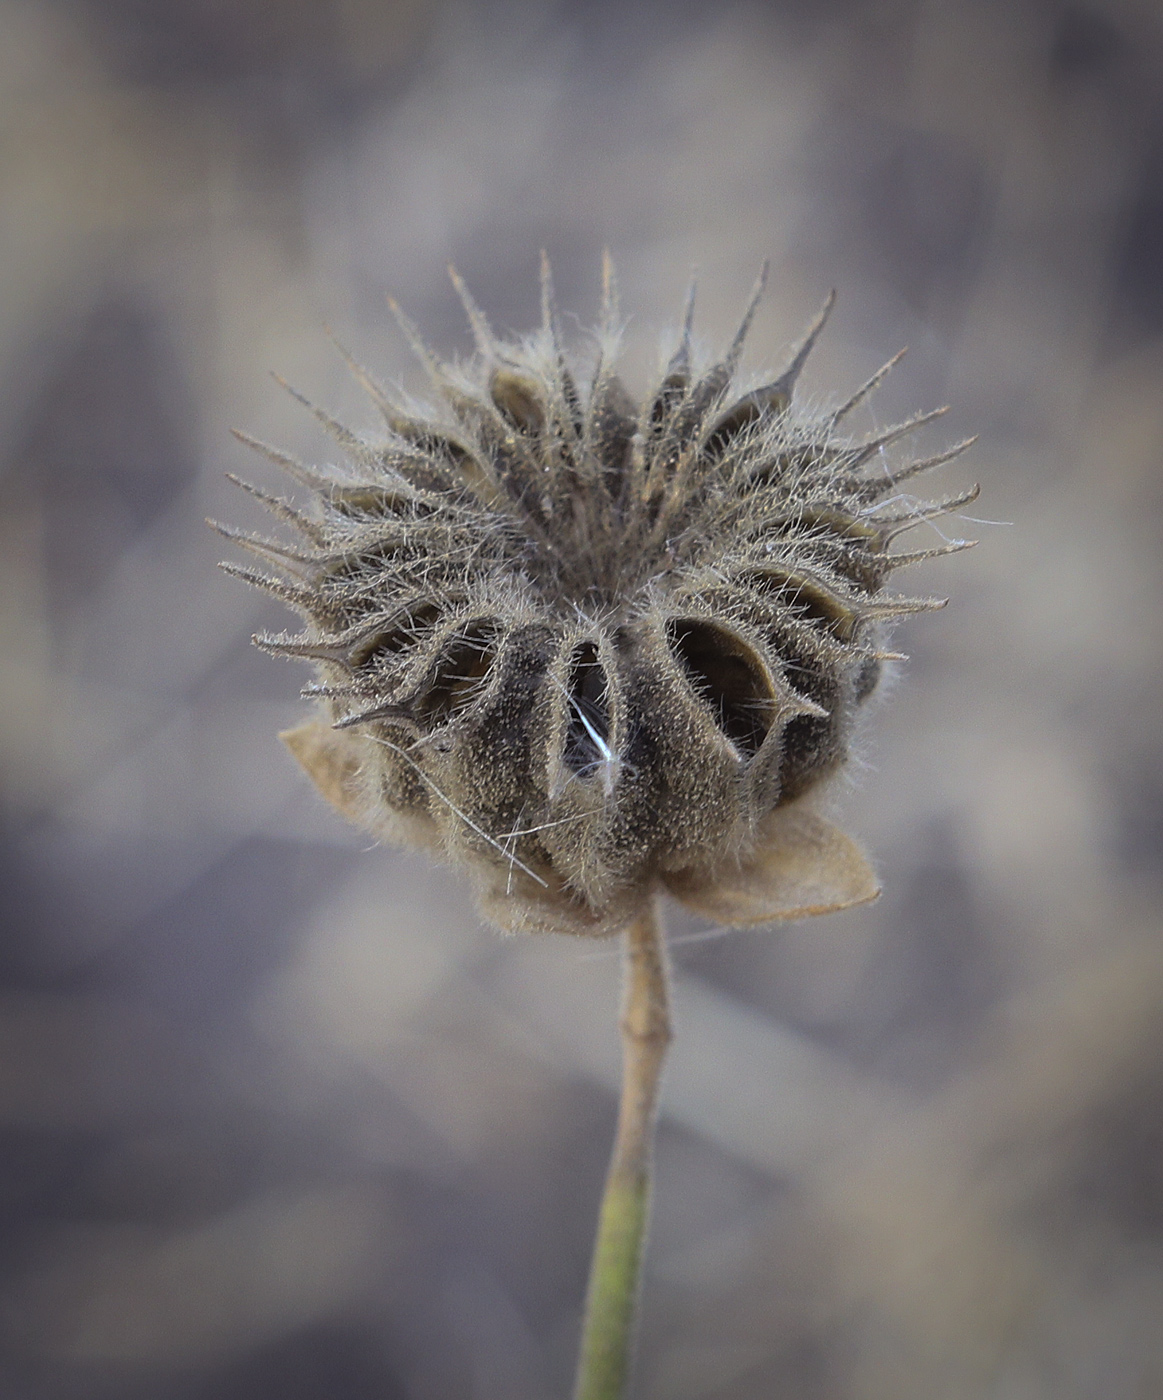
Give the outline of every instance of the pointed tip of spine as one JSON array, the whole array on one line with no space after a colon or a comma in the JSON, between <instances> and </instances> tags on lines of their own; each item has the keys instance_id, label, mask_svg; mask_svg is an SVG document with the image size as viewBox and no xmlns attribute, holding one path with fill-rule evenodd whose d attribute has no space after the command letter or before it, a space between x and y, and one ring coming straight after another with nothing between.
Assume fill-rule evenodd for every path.
<instances>
[{"instance_id":1,"label":"pointed tip of spine","mask_svg":"<svg viewBox=\"0 0 1163 1400\"><path fill-rule=\"evenodd\" d=\"M697 273L693 269L685 300L682 326L679 342L667 365L664 382L687 381L690 374L692 337L697 288Z\"/></svg>"},{"instance_id":2,"label":"pointed tip of spine","mask_svg":"<svg viewBox=\"0 0 1163 1400\"><path fill-rule=\"evenodd\" d=\"M684 364L689 364L693 334L693 328L698 289L697 270L692 269L691 278L689 283L684 306L682 326L679 349L677 353L682 357Z\"/></svg>"},{"instance_id":3,"label":"pointed tip of spine","mask_svg":"<svg viewBox=\"0 0 1163 1400\"><path fill-rule=\"evenodd\" d=\"M770 259L765 259L761 267L740 325L732 341L724 362L732 374L738 364L755 315L765 290L770 268Z\"/></svg>"},{"instance_id":4,"label":"pointed tip of spine","mask_svg":"<svg viewBox=\"0 0 1163 1400\"><path fill-rule=\"evenodd\" d=\"M926 458L909 462L880 480L869 483L869 491L874 494L881 494L935 468L945 465L962 455L978 441L979 435L974 435L953 445L942 452Z\"/></svg>"},{"instance_id":5,"label":"pointed tip of spine","mask_svg":"<svg viewBox=\"0 0 1163 1400\"><path fill-rule=\"evenodd\" d=\"M601 323L603 332L607 335L611 335L615 332L620 315L619 292L615 267L609 246L602 249L601 276L602 286L601 309Z\"/></svg>"},{"instance_id":6,"label":"pointed tip of spine","mask_svg":"<svg viewBox=\"0 0 1163 1400\"><path fill-rule=\"evenodd\" d=\"M314 410L314 405L308 400L302 392L296 389L277 371L272 370L268 372L272 380L283 390L303 406L310 410Z\"/></svg>"},{"instance_id":7,"label":"pointed tip of spine","mask_svg":"<svg viewBox=\"0 0 1163 1400\"><path fill-rule=\"evenodd\" d=\"M683 326L683 339L689 342L693 328L698 282L698 267L692 267L690 279L684 305Z\"/></svg>"},{"instance_id":8,"label":"pointed tip of spine","mask_svg":"<svg viewBox=\"0 0 1163 1400\"><path fill-rule=\"evenodd\" d=\"M251 494L258 494L258 489L248 482L231 472L224 472L224 478L232 484Z\"/></svg>"},{"instance_id":9,"label":"pointed tip of spine","mask_svg":"<svg viewBox=\"0 0 1163 1400\"><path fill-rule=\"evenodd\" d=\"M278 373L272 371L271 376L277 384L306 409L335 441L348 453L358 458L366 455L367 449L365 444L352 432L296 389Z\"/></svg>"},{"instance_id":10,"label":"pointed tip of spine","mask_svg":"<svg viewBox=\"0 0 1163 1400\"><path fill-rule=\"evenodd\" d=\"M307 581L310 577L312 560L308 556L286 544L226 525L207 517L205 522L220 535L265 562Z\"/></svg>"},{"instance_id":11,"label":"pointed tip of spine","mask_svg":"<svg viewBox=\"0 0 1163 1400\"><path fill-rule=\"evenodd\" d=\"M496 341L487 319L471 294L466 284L453 264L449 262L448 269L449 277L465 311L478 352L484 357L491 360L496 358Z\"/></svg>"},{"instance_id":12,"label":"pointed tip of spine","mask_svg":"<svg viewBox=\"0 0 1163 1400\"><path fill-rule=\"evenodd\" d=\"M242 444L254 450L261 450L263 445L260 440L240 429L232 427L228 429L232 436ZM233 477L231 473L226 473L228 478L237 481L239 478Z\"/></svg>"},{"instance_id":13,"label":"pointed tip of spine","mask_svg":"<svg viewBox=\"0 0 1163 1400\"><path fill-rule=\"evenodd\" d=\"M556 305L551 266L547 251L543 247L540 251L540 263L539 267L541 299L542 328L552 335L555 345L557 341L556 324Z\"/></svg>"},{"instance_id":14,"label":"pointed tip of spine","mask_svg":"<svg viewBox=\"0 0 1163 1400\"><path fill-rule=\"evenodd\" d=\"M886 554L884 558L893 570L934 559L960 553L976 546L979 542L973 539L960 539L951 541L943 546L913 551Z\"/></svg>"},{"instance_id":15,"label":"pointed tip of spine","mask_svg":"<svg viewBox=\"0 0 1163 1400\"><path fill-rule=\"evenodd\" d=\"M418 329L391 294L387 294L386 301L391 313L414 355L434 383L439 386L443 386L443 376L438 360L423 341Z\"/></svg>"},{"instance_id":16,"label":"pointed tip of spine","mask_svg":"<svg viewBox=\"0 0 1163 1400\"><path fill-rule=\"evenodd\" d=\"M901 535L919 525L953 513L972 503L979 497L981 489L980 483L976 483L966 490L952 497L920 505L912 511L900 512L892 516L869 516L869 522L881 530L881 537L885 548Z\"/></svg>"},{"instance_id":17,"label":"pointed tip of spine","mask_svg":"<svg viewBox=\"0 0 1163 1400\"><path fill-rule=\"evenodd\" d=\"M574 379L567 366L564 354L558 319L558 314L550 262L547 251L542 248L540 257L541 305L543 332L549 336L556 362L559 386L568 405L574 430L580 432L581 410Z\"/></svg>"},{"instance_id":18,"label":"pointed tip of spine","mask_svg":"<svg viewBox=\"0 0 1163 1400\"><path fill-rule=\"evenodd\" d=\"M776 382L775 387L790 399L796 383L808 358L828 320L835 304L837 293L835 287L829 291L822 306L796 350L788 367Z\"/></svg>"},{"instance_id":19,"label":"pointed tip of spine","mask_svg":"<svg viewBox=\"0 0 1163 1400\"><path fill-rule=\"evenodd\" d=\"M873 438L856 445L856 454L850 465L857 467L870 459L876 452L942 417L949 412L949 404L933 410L921 413L884 431Z\"/></svg>"},{"instance_id":20,"label":"pointed tip of spine","mask_svg":"<svg viewBox=\"0 0 1163 1400\"><path fill-rule=\"evenodd\" d=\"M338 731L349 729L361 724L382 719L404 724L420 734L422 728L414 713L408 706L388 703L377 705L365 710L354 713L334 722L331 727ZM309 697L321 695L321 691L305 688L304 694Z\"/></svg>"},{"instance_id":21,"label":"pointed tip of spine","mask_svg":"<svg viewBox=\"0 0 1163 1400\"><path fill-rule=\"evenodd\" d=\"M907 352L908 346L902 348L883 365L867 380L843 403L832 413L831 420L833 425L837 424L869 397Z\"/></svg>"},{"instance_id":22,"label":"pointed tip of spine","mask_svg":"<svg viewBox=\"0 0 1163 1400\"><path fill-rule=\"evenodd\" d=\"M240 430L231 428L231 432L240 442L268 459L307 489L323 494L331 490L335 483L318 472L307 467L289 455L258 439ZM226 473L227 478L248 492L258 495L260 499L266 499L265 494L257 491L252 485L230 473Z\"/></svg>"},{"instance_id":23,"label":"pointed tip of spine","mask_svg":"<svg viewBox=\"0 0 1163 1400\"><path fill-rule=\"evenodd\" d=\"M307 616L314 616L319 608L319 597L309 589L299 588L231 561L219 561L218 568L228 575L236 578L276 598Z\"/></svg>"},{"instance_id":24,"label":"pointed tip of spine","mask_svg":"<svg viewBox=\"0 0 1163 1400\"><path fill-rule=\"evenodd\" d=\"M326 322L323 329L356 381L372 401L389 426L398 419L399 413L389 399L385 390L339 339L330 326Z\"/></svg>"}]
</instances>

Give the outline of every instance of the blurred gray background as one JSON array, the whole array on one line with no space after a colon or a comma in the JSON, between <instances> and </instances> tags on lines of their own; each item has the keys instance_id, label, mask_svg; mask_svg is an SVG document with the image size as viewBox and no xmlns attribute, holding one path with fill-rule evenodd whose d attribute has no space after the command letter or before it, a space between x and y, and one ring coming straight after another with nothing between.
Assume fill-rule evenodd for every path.
<instances>
[{"instance_id":1,"label":"blurred gray background","mask_svg":"<svg viewBox=\"0 0 1163 1400\"><path fill-rule=\"evenodd\" d=\"M332 449L265 373L275 370L359 428L373 422L324 333L327 324L388 382L420 385L383 302L393 292L444 355L470 347L444 267L453 259L498 327L519 332L536 319L538 249L551 252L563 309L591 322L605 243L621 269L631 379L641 383L699 265L699 335L721 344L764 256L774 265L748 364L772 369L833 284L839 308L803 382L810 400L839 399L904 343L911 350L858 426L864 430L948 400L954 409L918 446L983 434L938 489L984 483L974 522L944 522L981 546L907 580L954 602L896 634L910 660L874 715L838 810L875 856L886 890L877 906L801 926L723 934L673 916L678 1034L665 1092L638 1393L661 1400L1141 1400L1163 1393L1163 754L1158 738L1163 649L1163 15L1155 0L776 0L767 4L464 3L418 0L4 0L0 7L0 740L4 833L0 895L0 1393L15 1400L542 1400L568 1393L589 1245L615 1113L617 952L561 940L506 941L478 925L463 887L419 858L374 849L321 806L274 736L304 715L301 668L265 659L247 641L285 615L213 567L223 552L204 515L259 526L261 513L222 480L229 469L273 487L276 474L229 438L234 425L321 461Z\"/></svg>"}]
</instances>

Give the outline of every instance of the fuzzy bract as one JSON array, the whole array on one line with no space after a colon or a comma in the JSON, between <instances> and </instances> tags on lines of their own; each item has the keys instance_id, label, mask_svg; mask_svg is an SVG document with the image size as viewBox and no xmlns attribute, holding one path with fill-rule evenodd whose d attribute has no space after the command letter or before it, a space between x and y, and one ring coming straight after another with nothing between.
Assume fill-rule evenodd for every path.
<instances>
[{"instance_id":1,"label":"fuzzy bract","mask_svg":"<svg viewBox=\"0 0 1163 1400\"><path fill-rule=\"evenodd\" d=\"M311 495L308 511L262 497L301 537L297 546L226 532L280 568L279 579L229 566L301 613L303 632L255 638L266 651L314 662L327 725L306 726L287 740L333 803L382 837L430 847L475 874L485 915L507 928L550 928L602 936L620 931L659 886L710 911L744 907L715 893L790 859L853 862L846 896L823 897L822 909L876 893L854 847L802 809L802 798L845 762L857 713L878 682L888 625L903 615L941 605L884 592L893 569L964 545L959 541L906 555L889 549L902 530L967 503L975 491L928 506L903 493L905 481L963 450L887 467L884 448L937 415L923 415L867 441L844 436L841 422L879 381L880 373L838 409L810 417L792 405L793 386L832 299L780 377L744 394L736 386L742 346L761 288L725 356L700 369L691 362L691 297L677 347L640 403L633 400L616 372L619 326L613 275L606 264L603 315L585 374L564 353L546 266L541 329L520 342L498 340L454 273L476 337L476 356L461 366L438 363L400 317L430 375L437 407L421 414L401 409L353 363L385 420L382 440L366 442L314 409L346 453L347 472L314 471L271 453ZM771 913L816 912L801 900Z\"/></svg>"}]
</instances>

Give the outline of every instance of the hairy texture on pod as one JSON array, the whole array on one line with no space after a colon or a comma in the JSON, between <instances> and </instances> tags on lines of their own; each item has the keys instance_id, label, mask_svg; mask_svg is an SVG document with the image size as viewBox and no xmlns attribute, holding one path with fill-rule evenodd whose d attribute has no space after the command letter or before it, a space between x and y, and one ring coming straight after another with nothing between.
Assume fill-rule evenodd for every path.
<instances>
[{"instance_id":1,"label":"hairy texture on pod","mask_svg":"<svg viewBox=\"0 0 1163 1400\"><path fill-rule=\"evenodd\" d=\"M620 315L608 259L596 353L584 377L563 351L547 264L543 266L543 325L522 342L499 341L454 273L478 346L470 363L440 364L396 312L430 377L438 407L422 415L402 410L352 361L386 423L382 441L368 443L314 409L349 458L347 471L314 471L266 449L311 496L307 512L255 491L300 538L297 545L224 531L277 569L277 576L225 566L288 603L305 621L301 633L257 636L264 650L316 664L316 695L330 722L296 731L287 740L335 806L387 839L425 845L475 873L484 913L505 928L549 928L602 936L620 931L661 884L696 907L718 908L706 893L726 871L753 871L774 831L806 850L828 842L799 823L793 840L780 815L845 761L857 712L877 684L887 629L896 618L942 604L884 592L894 568L964 544L901 555L889 545L907 527L963 505L976 493L929 505L902 494L903 482L967 447L886 469L883 449L937 415L923 415L867 441L844 437L841 420L879 382L879 374L836 411L807 417L792 406L793 387L832 298L779 378L743 394L734 385L763 277L725 356L702 368L691 362L692 292L678 345L642 402L634 402L616 373Z\"/></svg>"}]
</instances>

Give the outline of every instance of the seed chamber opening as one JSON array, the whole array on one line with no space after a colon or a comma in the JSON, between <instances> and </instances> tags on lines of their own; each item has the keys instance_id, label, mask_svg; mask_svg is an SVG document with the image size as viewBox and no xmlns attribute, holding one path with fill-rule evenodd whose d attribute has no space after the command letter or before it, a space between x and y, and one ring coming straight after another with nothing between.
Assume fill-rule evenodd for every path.
<instances>
[{"instance_id":1,"label":"seed chamber opening","mask_svg":"<svg viewBox=\"0 0 1163 1400\"><path fill-rule=\"evenodd\" d=\"M436 604L418 603L399 614L381 628L373 628L351 649L351 664L362 667L382 661L390 663L406 651L419 645L432 634L440 620L441 610Z\"/></svg>"},{"instance_id":2,"label":"seed chamber opening","mask_svg":"<svg viewBox=\"0 0 1163 1400\"><path fill-rule=\"evenodd\" d=\"M789 401L787 394L775 384L747 395L734 404L713 426L704 444L703 457L712 460L723 455L735 442L738 437L766 418L770 419L786 411Z\"/></svg>"},{"instance_id":3,"label":"seed chamber opening","mask_svg":"<svg viewBox=\"0 0 1163 1400\"><path fill-rule=\"evenodd\" d=\"M779 599L788 609L790 613L801 620L819 624L839 640L847 640L851 637L855 622L854 612L820 586L794 573L772 568L767 568L746 574L741 581L748 586Z\"/></svg>"},{"instance_id":4,"label":"seed chamber opening","mask_svg":"<svg viewBox=\"0 0 1163 1400\"><path fill-rule=\"evenodd\" d=\"M537 382L527 376L506 368L500 368L494 371L489 384L490 395L494 404L507 421L519 431L527 436L536 436L545 425L545 411L539 395Z\"/></svg>"},{"instance_id":5,"label":"seed chamber opening","mask_svg":"<svg viewBox=\"0 0 1163 1400\"><path fill-rule=\"evenodd\" d=\"M418 714L433 729L448 724L465 712L485 692L495 663L499 625L492 619L472 623L446 644L417 706Z\"/></svg>"},{"instance_id":6,"label":"seed chamber opening","mask_svg":"<svg viewBox=\"0 0 1163 1400\"><path fill-rule=\"evenodd\" d=\"M605 669L599 662L596 645L586 642L576 648L571 658L566 687L568 718L562 757L566 767L577 776L588 776L613 758L609 743L610 727L609 683Z\"/></svg>"},{"instance_id":7,"label":"seed chamber opening","mask_svg":"<svg viewBox=\"0 0 1163 1400\"><path fill-rule=\"evenodd\" d=\"M776 700L759 660L742 638L715 625L698 619L673 619L666 625L670 648L692 688L712 709L720 727L745 760L758 753L774 720Z\"/></svg>"},{"instance_id":8,"label":"seed chamber opening","mask_svg":"<svg viewBox=\"0 0 1163 1400\"><path fill-rule=\"evenodd\" d=\"M359 484L333 487L327 498L327 505L339 515L355 521L393 519L413 513L418 513L422 507L418 507L412 494L387 486L372 484Z\"/></svg>"}]
</instances>

